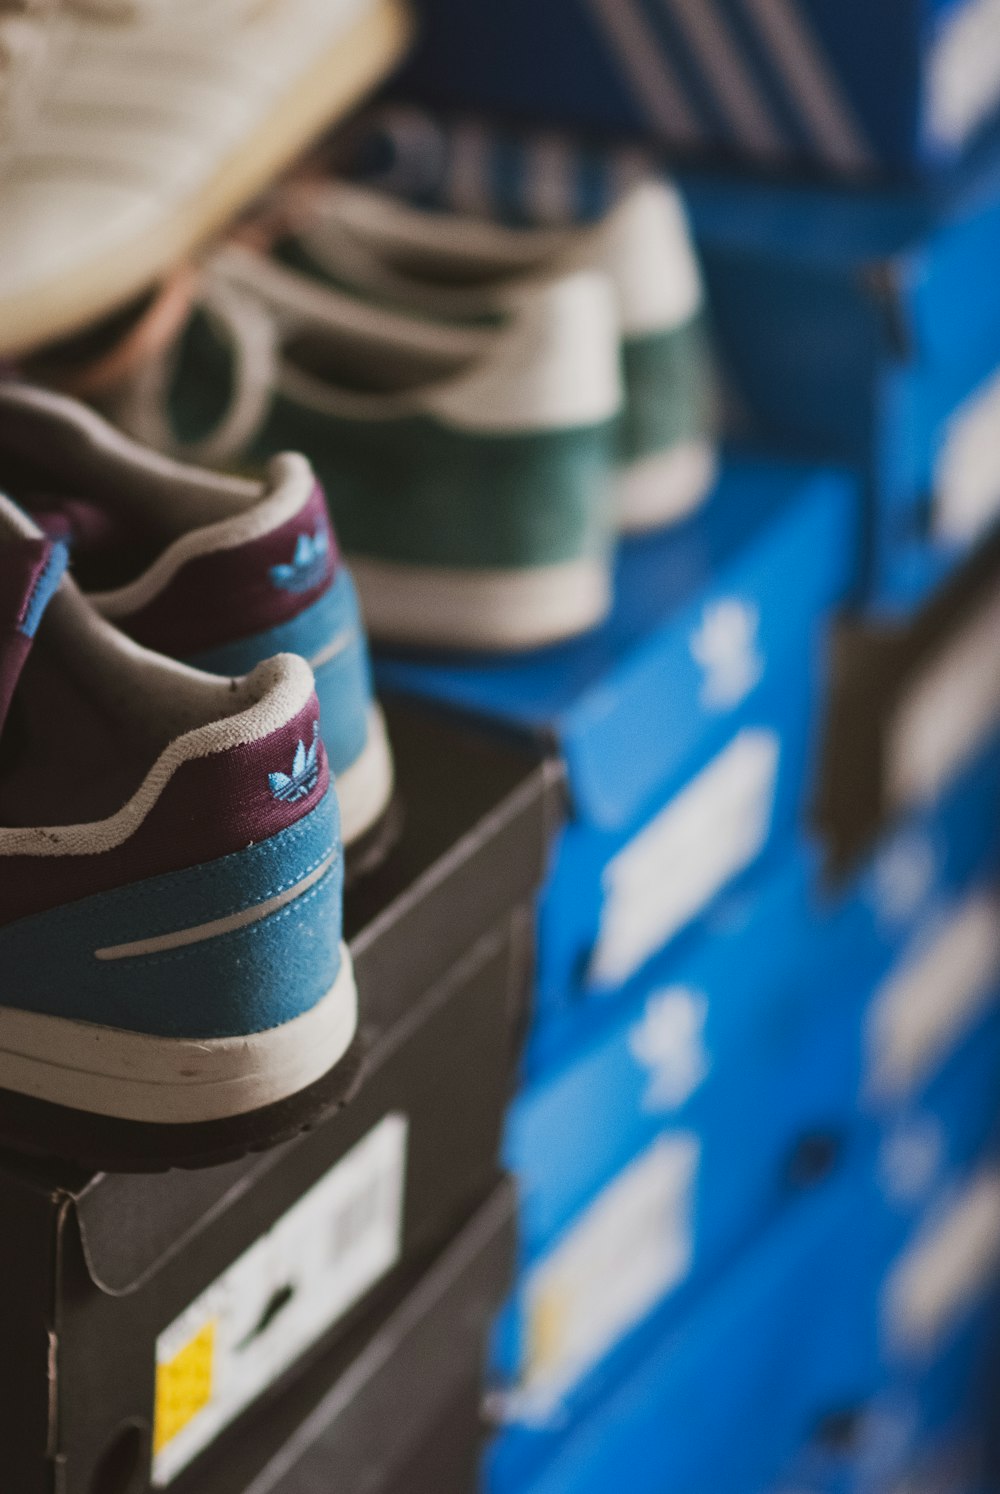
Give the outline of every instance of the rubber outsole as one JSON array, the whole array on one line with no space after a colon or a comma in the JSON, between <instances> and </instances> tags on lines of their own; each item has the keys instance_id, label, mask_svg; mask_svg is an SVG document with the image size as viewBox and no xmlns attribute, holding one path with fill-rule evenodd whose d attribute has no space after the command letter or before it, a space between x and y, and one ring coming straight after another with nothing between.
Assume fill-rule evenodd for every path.
<instances>
[{"instance_id":1,"label":"rubber outsole","mask_svg":"<svg viewBox=\"0 0 1000 1494\"><path fill-rule=\"evenodd\" d=\"M718 458L714 445L707 441L689 441L642 459L623 469L617 479L615 504L620 532L625 535L642 535L683 522L707 500L717 476Z\"/></svg>"},{"instance_id":2,"label":"rubber outsole","mask_svg":"<svg viewBox=\"0 0 1000 1494\"><path fill-rule=\"evenodd\" d=\"M566 562L509 569L465 569L392 562L353 554L348 556L369 636L387 644L416 648L450 648L504 653L542 647L585 633L603 621L611 606L611 573L608 559L588 556Z\"/></svg>"},{"instance_id":3,"label":"rubber outsole","mask_svg":"<svg viewBox=\"0 0 1000 1494\"><path fill-rule=\"evenodd\" d=\"M172 1169L191 1170L219 1165L277 1146L321 1125L348 1102L362 1082L369 1041L359 1032L345 1054L326 1075L298 1093L254 1112L213 1121L189 1124L153 1124L100 1116L8 1091L0 1091L0 1147L23 1156L67 1162L95 1171L154 1174Z\"/></svg>"},{"instance_id":4,"label":"rubber outsole","mask_svg":"<svg viewBox=\"0 0 1000 1494\"><path fill-rule=\"evenodd\" d=\"M341 816L341 834L347 852L365 838L384 816L391 800L394 786L394 766L384 718L377 704L369 709L367 742L357 760L346 769L336 774L335 781Z\"/></svg>"}]
</instances>

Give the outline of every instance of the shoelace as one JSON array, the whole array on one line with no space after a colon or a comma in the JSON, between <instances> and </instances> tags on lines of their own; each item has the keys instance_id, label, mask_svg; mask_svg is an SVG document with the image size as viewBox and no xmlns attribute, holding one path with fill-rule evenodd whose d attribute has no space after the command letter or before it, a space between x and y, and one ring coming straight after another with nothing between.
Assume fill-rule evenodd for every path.
<instances>
[{"instance_id":1,"label":"shoelace","mask_svg":"<svg viewBox=\"0 0 1000 1494\"><path fill-rule=\"evenodd\" d=\"M120 394L111 401L113 419L135 439L177 457L203 465L224 465L238 459L252 441L268 413L276 383L280 356L280 339L275 320L266 307L252 296L208 275L193 301L192 314L205 316L216 336L231 350L231 395L228 405L209 434L194 442L179 442L168 413L169 393L174 382L181 339L142 366L126 383Z\"/></svg>"}]
</instances>

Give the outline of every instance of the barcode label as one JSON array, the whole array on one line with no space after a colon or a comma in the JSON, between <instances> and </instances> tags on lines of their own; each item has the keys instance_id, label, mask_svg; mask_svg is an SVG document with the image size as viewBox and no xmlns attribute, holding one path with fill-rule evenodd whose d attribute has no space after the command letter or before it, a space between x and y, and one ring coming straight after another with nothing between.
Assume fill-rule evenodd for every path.
<instances>
[{"instance_id":1,"label":"barcode label","mask_svg":"<svg viewBox=\"0 0 1000 1494\"><path fill-rule=\"evenodd\" d=\"M944 647L904 699L889 726L886 769L889 806L894 812L932 803L994 733L1000 721L1000 589L951 643Z\"/></svg>"},{"instance_id":2,"label":"barcode label","mask_svg":"<svg viewBox=\"0 0 1000 1494\"><path fill-rule=\"evenodd\" d=\"M391 1113L359 1143L158 1336L156 1348L156 1395L152 1482L159 1487L167 1484L367 1291L399 1259L402 1227L407 1129L405 1116Z\"/></svg>"},{"instance_id":3,"label":"barcode label","mask_svg":"<svg viewBox=\"0 0 1000 1494\"><path fill-rule=\"evenodd\" d=\"M1000 984L1000 900L996 893L979 892L953 913L877 992L868 1017L868 1091L878 1101L897 1101L911 1096L941 1064L989 1006Z\"/></svg>"},{"instance_id":4,"label":"barcode label","mask_svg":"<svg viewBox=\"0 0 1000 1494\"><path fill-rule=\"evenodd\" d=\"M610 861L603 875L604 896L599 933L589 971L589 982L596 986L617 986L629 978L641 965L705 907L730 879L755 859L766 842L771 823L779 757L779 740L772 730L747 727Z\"/></svg>"},{"instance_id":5,"label":"barcode label","mask_svg":"<svg viewBox=\"0 0 1000 1494\"><path fill-rule=\"evenodd\" d=\"M526 1347L521 1386L508 1405L508 1418L531 1423L547 1420L563 1395L669 1292L689 1274L693 1251L693 1198L699 1158L698 1139L684 1132L663 1136L607 1186L549 1255L531 1270L526 1287Z\"/></svg>"}]
</instances>

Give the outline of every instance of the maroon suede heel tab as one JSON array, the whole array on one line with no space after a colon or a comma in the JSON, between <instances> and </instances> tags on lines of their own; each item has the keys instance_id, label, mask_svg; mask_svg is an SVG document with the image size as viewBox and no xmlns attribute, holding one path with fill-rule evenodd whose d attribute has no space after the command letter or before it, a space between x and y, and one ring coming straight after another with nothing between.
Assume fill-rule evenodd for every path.
<instances>
[{"instance_id":1,"label":"maroon suede heel tab","mask_svg":"<svg viewBox=\"0 0 1000 1494\"><path fill-rule=\"evenodd\" d=\"M317 487L300 511L273 531L230 548L211 551L188 561L146 605L117 621L132 637L143 645L179 657L193 655L268 630L293 619L318 600L330 586L341 562L321 489ZM297 545L304 538L313 543L319 536L322 547L322 562L303 588L287 589L275 578L294 561Z\"/></svg>"},{"instance_id":2,"label":"maroon suede heel tab","mask_svg":"<svg viewBox=\"0 0 1000 1494\"><path fill-rule=\"evenodd\" d=\"M0 859L0 925L94 894L211 861L270 838L314 811L330 785L328 762L317 729L320 708L314 694L301 711L278 729L254 741L181 763L135 831L122 843L98 854L8 855ZM276 796L271 787L271 774L290 774L300 745L316 743L316 772L302 796L287 800ZM59 829L49 830L45 839L58 847Z\"/></svg>"}]
</instances>

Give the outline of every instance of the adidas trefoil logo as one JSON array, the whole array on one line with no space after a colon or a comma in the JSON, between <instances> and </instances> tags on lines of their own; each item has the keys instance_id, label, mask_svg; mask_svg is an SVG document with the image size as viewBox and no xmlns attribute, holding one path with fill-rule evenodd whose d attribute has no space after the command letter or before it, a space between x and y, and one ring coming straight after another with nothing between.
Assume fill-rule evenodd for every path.
<instances>
[{"instance_id":1,"label":"adidas trefoil logo","mask_svg":"<svg viewBox=\"0 0 1000 1494\"><path fill-rule=\"evenodd\" d=\"M725 598L705 607L700 626L693 636L690 645L693 658L701 667L704 675L701 693L702 704L707 709L720 710L729 709L740 703L760 681L765 665L758 641L759 615L755 607L736 598Z\"/></svg>"},{"instance_id":2,"label":"adidas trefoil logo","mask_svg":"<svg viewBox=\"0 0 1000 1494\"><path fill-rule=\"evenodd\" d=\"M277 771L268 774L270 791L275 799L285 803L294 803L308 796L316 787L319 777L318 744L318 722L314 722L312 744L307 748L302 739L298 742L294 756L291 775Z\"/></svg>"},{"instance_id":3,"label":"adidas trefoil logo","mask_svg":"<svg viewBox=\"0 0 1000 1494\"><path fill-rule=\"evenodd\" d=\"M306 592L321 582L325 578L329 545L329 535L324 526L318 526L313 536L306 533L298 536L291 562L277 564L270 568L269 574L275 588L294 593Z\"/></svg>"},{"instance_id":4,"label":"adidas trefoil logo","mask_svg":"<svg viewBox=\"0 0 1000 1494\"><path fill-rule=\"evenodd\" d=\"M641 1105L646 1112L658 1113L679 1108L695 1093L709 1073L711 1063L705 1040L705 1027L709 1009L704 994L676 985L656 993L648 999L642 1019L631 1028L628 1040L631 1055L648 1073L649 1083Z\"/></svg>"}]
</instances>

